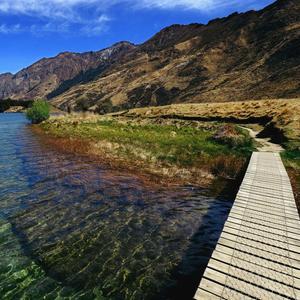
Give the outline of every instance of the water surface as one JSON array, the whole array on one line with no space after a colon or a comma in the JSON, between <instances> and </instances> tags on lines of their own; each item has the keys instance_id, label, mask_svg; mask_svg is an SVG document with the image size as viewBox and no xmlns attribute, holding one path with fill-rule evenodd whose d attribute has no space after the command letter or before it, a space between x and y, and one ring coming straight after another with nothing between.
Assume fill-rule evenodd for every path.
<instances>
[{"instance_id":1,"label":"water surface","mask_svg":"<svg viewBox=\"0 0 300 300\"><path fill-rule=\"evenodd\" d=\"M211 254L232 204L231 197L213 197L211 191L193 187L159 187L146 185L135 176L105 169L84 157L75 156L61 153L42 144L33 132L22 114L0 114L0 291L1 299L192 299L192 295Z\"/></svg>"}]
</instances>

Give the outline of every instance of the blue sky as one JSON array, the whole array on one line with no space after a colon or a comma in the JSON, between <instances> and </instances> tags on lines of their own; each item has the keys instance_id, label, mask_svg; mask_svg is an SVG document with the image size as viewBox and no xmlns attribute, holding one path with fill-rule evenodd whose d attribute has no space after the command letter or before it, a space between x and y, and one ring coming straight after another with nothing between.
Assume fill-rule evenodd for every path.
<instances>
[{"instance_id":1,"label":"blue sky","mask_svg":"<svg viewBox=\"0 0 300 300\"><path fill-rule=\"evenodd\" d=\"M173 24L206 23L211 19L225 16L236 11L246 11L252 9L261 9L275 0L0 0L0 73L9 72L14 73L43 57L51 57L63 51L72 51L79 52L97 50L107 47L116 42L126 40L136 43L141 43L164 27Z\"/></svg>"}]
</instances>

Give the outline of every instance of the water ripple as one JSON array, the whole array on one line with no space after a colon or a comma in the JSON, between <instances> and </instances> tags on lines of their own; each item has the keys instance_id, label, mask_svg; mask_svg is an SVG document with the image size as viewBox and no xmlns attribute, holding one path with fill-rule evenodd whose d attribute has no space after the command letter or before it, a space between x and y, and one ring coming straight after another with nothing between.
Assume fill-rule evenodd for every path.
<instances>
[{"instance_id":1,"label":"water ripple","mask_svg":"<svg viewBox=\"0 0 300 300\"><path fill-rule=\"evenodd\" d=\"M231 206L231 201L210 197L207 191L193 187L167 187L161 188L146 186L134 176L106 169L85 158L60 153L40 143L38 138L32 133L22 114L1 114L0 119L1 152L0 157L0 293L4 299L156 299L180 298L184 292L186 300L192 295L192 286L201 274L219 235L225 219Z\"/></svg>"}]
</instances>

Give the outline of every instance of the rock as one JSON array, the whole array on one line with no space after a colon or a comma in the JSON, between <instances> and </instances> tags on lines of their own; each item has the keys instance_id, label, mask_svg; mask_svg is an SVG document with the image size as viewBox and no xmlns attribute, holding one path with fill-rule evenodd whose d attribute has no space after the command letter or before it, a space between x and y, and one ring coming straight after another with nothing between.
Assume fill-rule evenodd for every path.
<instances>
[{"instance_id":1,"label":"rock","mask_svg":"<svg viewBox=\"0 0 300 300\"><path fill-rule=\"evenodd\" d=\"M171 131L170 136L172 137L176 137L177 135L178 134L174 131Z\"/></svg>"}]
</instances>

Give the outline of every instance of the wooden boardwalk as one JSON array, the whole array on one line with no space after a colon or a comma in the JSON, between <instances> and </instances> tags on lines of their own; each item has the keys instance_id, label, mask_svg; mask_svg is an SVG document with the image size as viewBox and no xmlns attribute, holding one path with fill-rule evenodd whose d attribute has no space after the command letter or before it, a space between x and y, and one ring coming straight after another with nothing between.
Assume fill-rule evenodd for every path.
<instances>
[{"instance_id":1,"label":"wooden boardwalk","mask_svg":"<svg viewBox=\"0 0 300 300\"><path fill-rule=\"evenodd\" d=\"M209 262L194 298L198 300L209 299L226 299L230 300L239 299L261 299L265 300L278 299L300 299L300 222L289 178L278 153L271 153L255 152L252 156L249 166L220 238Z\"/></svg>"}]
</instances>

